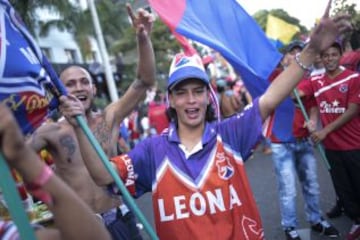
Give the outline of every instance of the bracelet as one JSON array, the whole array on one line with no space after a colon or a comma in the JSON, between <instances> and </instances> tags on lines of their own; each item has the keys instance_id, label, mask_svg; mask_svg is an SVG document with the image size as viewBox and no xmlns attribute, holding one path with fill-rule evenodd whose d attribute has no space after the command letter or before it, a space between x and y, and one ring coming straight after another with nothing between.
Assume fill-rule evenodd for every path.
<instances>
[{"instance_id":1,"label":"bracelet","mask_svg":"<svg viewBox=\"0 0 360 240\"><path fill-rule=\"evenodd\" d=\"M298 52L300 53L296 53L295 58L296 63L305 71L312 71L312 64L311 66L307 66L300 61L300 54L302 53Z\"/></svg>"},{"instance_id":2,"label":"bracelet","mask_svg":"<svg viewBox=\"0 0 360 240\"><path fill-rule=\"evenodd\" d=\"M48 205L52 203L52 199L51 195L47 192L43 190L43 186L48 182L53 175L53 171L46 164L42 169L40 174L31 182L25 184L26 189L30 192L29 193L43 202Z\"/></svg>"}]
</instances>

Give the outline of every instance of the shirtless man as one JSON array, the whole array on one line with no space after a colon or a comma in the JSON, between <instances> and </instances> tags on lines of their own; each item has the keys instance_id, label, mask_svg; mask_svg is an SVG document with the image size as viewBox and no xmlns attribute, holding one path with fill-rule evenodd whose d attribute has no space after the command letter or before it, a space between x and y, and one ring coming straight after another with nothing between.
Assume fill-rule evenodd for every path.
<instances>
[{"instance_id":1,"label":"shirtless man","mask_svg":"<svg viewBox=\"0 0 360 240\"><path fill-rule=\"evenodd\" d=\"M60 78L68 92L78 98L82 103L86 111L86 115L87 123L101 145L105 152L110 157L115 156L117 152L116 144L118 137L118 129L120 124L123 120L137 105L143 98L147 89L155 83L155 63L153 50L150 35L152 24L152 18L150 14L143 9L139 10L137 16L132 11L128 5L127 10L136 31L139 59L137 74L137 78L128 89L121 99L108 105L102 113L91 111L91 105L95 95L96 91L95 87L92 82L89 72L78 66L71 66L67 68L60 74ZM117 239L129 239L129 235L133 235L130 239L139 239L140 236L132 218L130 221L132 228L121 221L121 217L128 213L132 215L128 210L126 206L122 204L119 198L112 197L102 188L97 186L91 177L83 161L77 139L72 126L64 119L57 122L46 124L39 128L31 137L30 143L36 151L46 148L51 153L54 158L56 169L56 173L90 206L94 212L100 214L113 237ZM129 229L133 229L135 233L128 233Z\"/></svg>"}]
</instances>

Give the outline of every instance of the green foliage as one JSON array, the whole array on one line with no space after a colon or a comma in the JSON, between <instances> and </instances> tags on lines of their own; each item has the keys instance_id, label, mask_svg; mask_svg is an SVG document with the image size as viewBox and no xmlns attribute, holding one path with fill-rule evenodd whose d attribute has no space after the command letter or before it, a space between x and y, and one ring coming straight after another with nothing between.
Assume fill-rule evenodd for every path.
<instances>
[{"instance_id":1,"label":"green foliage","mask_svg":"<svg viewBox=\"0 0 360 240\"><path fill-rule=\"evenodd\" d=\"M360 48L360 11L356 11L356 4L352 3L353 4L349 4L347 0L335 0L335 7L333 11L334 15L337 15L342 13L346 13L351 15L351 20L354 31L351 32L343 36L343 43L344 47L348 47L350 46L346 43L350 43L350 44L353 49L357 49Z\"/></svg>"},{"instance_id":2,"label":"green foliage","mask_svg":"<svg viewBox=\"0 0 360 240\"><path fill-rule=\"evenodd\" d=\"M80 9L78 5L72 5L70 1L64 0L10 0L10 1L32 33L34 35L36 27L39 27L40 36L47 36L51 28L56 28L63 32L65 30L74 34L75 39L79 45L83 56L86 58L91 52L88 36L95 36L95 34L91 14L88 9L84 10ZM96 6L106 45L111 47L112 43L121 38L124 29L128 27L129 23L125 5L125 3L107 0L102 1L96 1ZM36 14L36 9L46 9L60 17L46 22L40 21Z\"/></svg>"},{"instance_id":3,"label":"green foliage","mask_svg":"<svg viewBox=\"0 0 360 240\"><path fill-rule=\"evenodd\" d=\"M158 76L159 87L162 88L165 84L166 79L172 57L174 54L180 51L181 47L176 40L166 25L162 23L160 19L156 19L154 22L151 38L153 43L156 61L156 65ZM111 51L113 54L121 52L125 55L132 54L136 46L135 33L132 27L130 26L126 29L125 29L121 39L112 45ZM126 76L132 76L132 73L135 73L135 64L132 68L126 67L125 72ZM127 81L125 78L124 80L125 84ZM134 79L132 77L129 81ZM122 87L124 86L122 83Z\"/></svg>"},{"instance_id":4,"label":"green foliage","mask_svg":"<svg viewBox=\"0 0 360 240\"><path fill-rule=\"evenodd\" d=\"M299 37L299 35L307 33L309 31L302 25L301 25L299 20L298 19L291 16L285 11L282 9L273 9L269 11L267 10L261 10L257 12L253 15L253 17L264 31L265 33L266 31L267 18L269 14L270 14L283 20L291 24L298 26L301 32L297 34L292 38L295 39Z\"/></svg>"},{"instance_id":5,"label":"green foliage","mask_svg":"<svg viewBox=\"0 0 360 240\"><path fill-rule=\"evenodd\" d=\"M360 30L360 12L358 11L356 11L356 5L355 3L349 4L347 0L335 0L335 1L334 15L336 15L342 13L346 13L351 15L351 20L352 24L355 29Z\"/></svg>"},{"instance_id":6,"label":"green foliage","mask_svg":"<svg viewBox=\"0 0 360 240\"><path fill-rule=\"evenodd\" d=\"M31 33L35 36L35 30L39 23L39 19L36 15L36 9L47 9L48 11L58 15L61 19L66 19L66 16L71 16L72 14L76 14L76 8L72 5L71 5L69 1L47 0L10 0L10 2L16 10L21 17ZM66 27L66 23L58 26Z\"/></svg>"}]
</instances>

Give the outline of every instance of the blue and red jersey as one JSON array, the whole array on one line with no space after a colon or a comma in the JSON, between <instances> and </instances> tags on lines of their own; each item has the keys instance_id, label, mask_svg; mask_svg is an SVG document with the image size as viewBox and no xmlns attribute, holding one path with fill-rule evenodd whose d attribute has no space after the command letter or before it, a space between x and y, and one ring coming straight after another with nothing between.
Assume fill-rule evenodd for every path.
<instances>
[{"instance_id":1,"label":"blue and red jersey","mask_svg":"<svg viewBox=\"0 0 360 240\"><path fill-rule=\"evenodd\" d=\"M187 157L184 152L179 146L180 142L175 125L171 123L168 133L147 139L141 142L131 151L126 155L119 156L113 159L121 176L127 187L134 191L134 196L138 197L147 192L152 192L153 206L157 232L161 239L264 239L263 230L259 213L245 172L244 161L251 153L254 147L262 137L262 122L257 99L253 105L246 108L243 112L225 120L220 123L214 122L206 124L202 140L202 148Z\"/></svg>"}]
</instances>

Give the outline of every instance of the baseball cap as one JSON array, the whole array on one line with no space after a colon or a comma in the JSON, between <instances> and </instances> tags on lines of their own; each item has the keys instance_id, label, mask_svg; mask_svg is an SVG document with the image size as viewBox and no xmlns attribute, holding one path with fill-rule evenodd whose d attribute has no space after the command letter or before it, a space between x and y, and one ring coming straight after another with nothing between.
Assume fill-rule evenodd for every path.
<instances>
[{"instance_id":1,"label":"baseball cap","mask_svg":"<svg viewBox=\"0 0 360 240\"><path fill-rule=\"evenodd\" d=\"M338 40L334 42L331 46L332 47L338 48L341 54L342 54L343 50L342 43L341 45L340 40L339 42Z\"/></svg>"},{"instance_id":2,"label":"baseball cap","mask_svg":"<svg viewBox=\"0 0 360 240\"><path fill-rule=\"evenodd\" d=\"M330 47L334 47L338 49L340 52L341 55L343 52L343 48L341 43L340 40L337 40L333 42L329 47L330 49ZM323 55L324 53L328 48L326 49L319 54Z\"/></svg>"},{"instance_id":3,"label":"baseball cap","mask_svg":"<svg viewBox=\"0 0 360 240\"><path fill-rule=\"evenodd\" d=\"M187 56L183 53L178 53L180 54L176 54L172 61L170 68L168 81L167 88L169 90L173 89L177 84L187 79L192 78L198 79L208 85L210 84L209 78L205 70L201 59L199 55L195 54L191 56Z\"/></svg>"},{"instance_id":4,"label":"baseball cap","mask_svg":"<svg viewBox=\"0 0 360 240\"><path fill-rule=\"evenodd\" d=\"M290 42L287 46L285 50L286 54L287 53L291 52L294 48L300 48L302 50L305 46L305 45L302 41L298 40L293 40L295 41Z\"/></svg>"}]
</instances>

